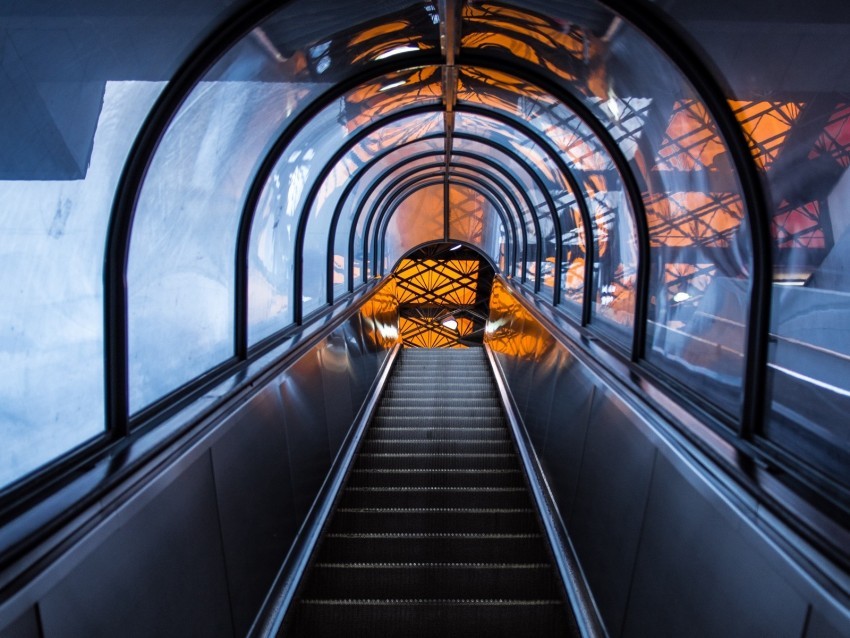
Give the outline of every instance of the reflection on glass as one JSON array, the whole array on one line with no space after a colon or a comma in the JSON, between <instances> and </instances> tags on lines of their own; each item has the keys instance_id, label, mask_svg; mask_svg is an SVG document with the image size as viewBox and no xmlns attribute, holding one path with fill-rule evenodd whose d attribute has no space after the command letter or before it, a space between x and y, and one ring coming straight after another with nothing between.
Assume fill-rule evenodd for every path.
<instances>
[{"instance_id":1,"label":"reflection on glass","mask_svg":"<svg viewBox=\"0 0 850 638\"><path fill-rule=\"evenodd\" d=\"M500 222L498 214L489 200L479 192L469 187L451 184L449 190L449 239L466 242L480 248L482 252L488 255L494 263L498 263L499 247L504 241L504 228Z\"/></svg>"},{"instance_id":2,"label":"reflection on glass","mask_svg":"<svg viewBox=\"0 0 850 638\"><path fill-rule=\"evenodd\" d=\"M386 225L383 261L389 270L403 255L421 244L431 241L444 239L444 186L440 184L416 190L401 201L392 213Z\"/></svg>"},{"instance_id":3,"label":"reflection on glass","mask_svg":"<svg viewBox=\"0 0 850 638\"><path fill-rule=\"evenodd\" d=\"M408 145L409 142L442 131L443 117L440 112L403 118L378 130L357 144L332 170L323 183L309 215L305 231L304 248L305 273L303 285L303 306L305 314L321 307L326 301L326 257L330 224L340 196L347 185L372 158L381 155L389 149L398 148L399 152L391 154L390 159L378 162L372 168L386 170L390 162L404 164L405 168L410 168L416 163L403 161L415 149L423 149L420 145ZM345 242L334 255L334 287L345 285L344 273L348 250L348 234L351 218L343 214L337 228L337 238L344 232ZM429 161L437 161L432 156Z\"/></svg>"},{"instance_id":4,"label":"reflection on glass","mask_svg":"<svg viewBox=\"0 0 850 638\"><path fill-rule=\"evenodd\" d=\"M703 46L731 92L727 97L748 142L753 157L768 186L773 252L773 276L768 375L770 398L769 417L763 435L782 448L845 486L850 488L847 414L850 409L850 239L850 175L850 106L841 75L826 70L843 68L845 61L847 10L840 2L814 5L789 5L778 20L749 22L746 33L734 36L735 57L726 55L734 31L726 31L730 21L709 5L702 10L708 20L700 25L673 6L670 15ZM763 54L764 41L778 44L777 29L781 29L782 41L799 42L806 52L805 56L778 46L770 57ZM761 0L750 4L753 15L766 15L774 6Z\"/></svg>"},{"instance_id":5,"label":"reflection on glass","mask_svg":"<svg viewBox=\"0 0 850 638\"><path fill-rule=\"evenodd\" d=\"M512 8L513 3L488 3L467 15L464 47L488 46L488 51L506 60L519 58L541 64L578 100L605 125L637 179L650 222L650 278L647 359L679 380L690 379L721 408L735 415L740 409L743 363L741 342L749 308L747 274L750 270L749 232L745 224L740 185L731 169L728 150L709 112L677 67L638 31L594 0L580 0L551 7L552 19ZM606 320L600 325L624 345L630 345L634 311L637 258L633 220L625 194L609 165L608 170L582 168L592 218L597 261L594 267L594 317ZM764 143L758 149L768 163L796 114L794 105L784 105L780 112L771 115L765 105L737 105ZM565 151L576 162L586 163L594 140L585 134L565 139ZM572 278L581 270L580 254Z\"/></svg>"},{"instance_id":6,"label":"reflection on glass","mask_svg":"<svg viewBox=\"0 0 850 638\"><path fill-rule=\"evenodd\" d=\"M372 116L388 116L392 110L375 94L380 95L380 89L404 80L404 84L392 89L401 93L391 108L402 111L421 104L435 103L440 77L426 68L385 75L355 89L317 113L292 141L275 166L263 192L252 229L249 256L249 343L253 345L287 326L293 319L290 297L294 283L292 261L299 218L319 174L339 148L371 122ZM304 312L315 310L325 302L327 234L333 207L324 205L356 167L367 161L371 151L401 143L417 131L423 134L431 133L437 120L432 117L424 117L396 127L389 127L356 149L337 166L332 168L328 179L320 185L316 203L322 210L319 221L304 246L303 263Z\"/></svg>"},{"instance_id":7,"label":"reflection on glass","mask_svg":"<svg viewBox=\"0 0 850 638\"><path fill-rule=\"evenodd\" d=\"M0 390L0 488L104 431L102 254L114 190L134 136L127 131L138 131L163 84L140 82L108 82L103 90L102 107L93 132L91 155L83 176L77 180L43 174L0 181L0 324L3 328L0 345L3 379Z\"/></svg>"}]
</instances>

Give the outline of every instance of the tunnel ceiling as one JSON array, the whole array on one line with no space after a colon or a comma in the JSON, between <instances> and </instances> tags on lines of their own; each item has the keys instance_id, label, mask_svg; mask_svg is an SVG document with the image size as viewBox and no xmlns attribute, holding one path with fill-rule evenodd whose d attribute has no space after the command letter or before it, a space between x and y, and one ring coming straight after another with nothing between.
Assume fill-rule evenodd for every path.
<instances>
[{"instance_id":1,"label":"tunnel ceiling","mask_svg":"<svg viewBox=\"0 0 850 638\"><path fill-rule=\"evenodd\" d=\"M214 372L243 362L390 273L401 257L429 242L461 243L484 253L500 275L553 307L565 321L602 339L619 356L643 366L735 436L750 441L796 419L822 425L833 416L783 408L771 393L801 374L816 387L837 387L832 366L795 370L793 347L824 354L834 368L850 359L847 339L830 340L828 325L811 332L805 309L813 304L843 304L850 158L848 72L817 62L846 50L847 20L836 3L752 13L732 3L567 0L551 2L423 1L225 3L213 0L145 4L81 0L42 10L14 2L1 8L4 75L0 76L6 152L0 162L5 223L3 353L14 381L3 389L4 423L30 452L12 451L0 484L9 484L80 445L126 435ZM763 57L777 30L795 34L796 53ZM789 454L792 438L770 443Z\"/></svg>"}]
</instances>

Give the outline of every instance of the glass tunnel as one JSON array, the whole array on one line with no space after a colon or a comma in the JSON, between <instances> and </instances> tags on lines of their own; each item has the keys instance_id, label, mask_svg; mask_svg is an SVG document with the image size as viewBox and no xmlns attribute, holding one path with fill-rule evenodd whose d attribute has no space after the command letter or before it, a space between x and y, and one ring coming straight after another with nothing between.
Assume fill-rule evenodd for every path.
<instances>
[{"instance_id":1,"label":"glass tunnel","mask_svg":"<svg viewBox=\"0 0 850 638\"><path fill-rule=\"evenodd\" d=\"M557 501L562 480L575 488L559 515L568 529L582 510L583 468L572 477L555 448L555 419L591 414L609 393L663 430L672 454L701 476L783 555L782 564L819 592L806 595L798 637L850 633L850 107L850 10L841 2L782 3L681 0L496 0L258 1L190 0L26 2L0 2L0 335L0 635L75 635L50 631L52 607L34 583L138 488L237 408L236 402L274 382L280 410L343 382L350 424L391 348L487 348L499 366ZM604 579L617 566L582 554L581 530L574 545L608 635L641 635L622 592ZM301 525L344 436L328 435L327 464L307 490L293 477L293 531ZM354 321L358 333L341 337L342 360L329 345L317 359L336 382L299 373L306 352ZM562 379L581 364L607 385L557 410L579 387ZM706 635L671 622L655 635ZM592 434L582 434L569 449L591 446ZM233 634L244 634L251 622L232 620ZM368 366L352 357L355 350L374 354ZM10 633L33 620L36 634ZM251 614L231 600L233 618Z\"/></svg>"}]
</instances>

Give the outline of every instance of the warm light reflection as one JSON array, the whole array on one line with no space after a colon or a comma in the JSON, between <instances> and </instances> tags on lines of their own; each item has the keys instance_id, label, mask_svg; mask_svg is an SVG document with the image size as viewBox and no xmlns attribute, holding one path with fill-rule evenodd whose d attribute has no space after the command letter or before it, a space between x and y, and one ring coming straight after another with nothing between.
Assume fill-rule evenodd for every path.
<instances>
[{"instance_id":1,"label":"warm light reflection","mask_svg":"<svg viewBox=\"0 0 850 638\"><path fill-rule=\"evenodd\" d=\"M542 66L564 80L572 81L581 76L585 67L585 56L588 51L588 40L581 29L575 25L488 3L465 4L463 9L462 48L497 50Z\"/></svg>"},{"instance_id":2,"label":"warm light reflection","mask_svg":"<svg viewBox=\"0 0 850 638\"><path fill-rule=\"evenodd\" d=\"M684 192L659 194L651 197L645 202L651 246L700 246L715 247L728 246L731 240L740 227L743 217L743 204L739 195L734 193L717 193Z\"/></svg>"},{"instance_id":3,"label":"warm light reflection","mask_svg":"<svg viewBox=\"0 0 850 638\"><path fill-rule=\"evenodd\" d=\"M423 103L439 103L442 98L442 78L440 68L431 66L386 75L371 82L360 85L346 96L340 112L340 121L350 132L367 124L399 110Z\"/></svg>"},{"instance_id":4,"label":"warm light reflection","mask_svg":"<svg viewBox=\"0 0 850 638\"><path fill-rule=\"evenodd\" d=\"M423 114L388 124L357 144L350 154L358 160L358 165L362 165L368 162L376 156L390 149L399 147L411 141L436 133L443 133L443 116L440 112L431 114ZM404 160L403 156L394 160L398 163ZM411 155L416 150L410 150Z\"/></svg>"},{"instance_id":5,"label":"warm light reflection","mask_svg":"<svg viewBox=\"0 0 850 638\"><path fill-rule=\"evenodd\" d=\"M715 127L714 121L704 104L695 100L676 101L661 146L658 152L659 160L655 167L660 170L681 170L685 171L706 170L713 168L715 158L726 153L726 148Z\"/></svg>"},{"instance_id":6,"label":"warm light reflection","mask_svg":"<svg viewBox=\"0 0 850 638\"><path fill-rule=\"evenodd\" d=\"M399 304L429 305L441 306L475 305L476 297L478 272L480 265L477 260L419 260L403 259L393 274L397 283L396 297Z\"/></svg>"},{"instance_id":7,"label":"warm light reflection","mask_svg":"<svg viewBox=\"0 0 850 638\"><path fill-rule=\"evenodd\" d=\"M350 53L352 63L357 63L363 61L384 59L392 55L412 51L433 49L433 45L425 41L420 33L416 33L419 29L406 20L397 20L366 29L356 34L349 39L346 48Z\"/></svg>"},{"instance_id":8,"label":"warm light reflection","mask_svg":"<svg viewBox=\"0 0 850 638\"><path fill-rule=\"evenodd\" d=\"M668 299L676 303L688 302L694 304L700 301L704 292L714 279L717 270L715 265L710 263L693 264L689 263L667 263L664 269L664 279L665 289ZM685 325L680 321L670 320L667 325L674 328L681 328ZM654 299L654 304L659 301Z\"/></svg>"},{"instance_id":9,"label":"warm light reflection","mask_svg":"<svg viewBox=\"0 0 850 638\"><path fill-rule=\"evenodd\" d=\"M781 151L788 135L800 113L804 104L800 102L735 101L731 100L730 104L746 135L752 153L756 160L762 168L767 168L776 158Z\"/></svg>"},{"instance_id":10,"label":"warm light reflection","mask_svg":"<svg viewBox=\"0 0 850 638\"><path fill-rule=\"evenodd\" d=\"M398 310L398 304L396 296L396 283L392 278L388 278L360 309L360 314L366 335L369 341L380 349L388 349L398 341L399 337L396 321Z\"/></svg>"},{"instance_id":11,"label":"warm light reflection","mask_svg":"<svg viewBox=\"0 0 850 638\"><path fill-rule=\"evenodd\" d=\"M540 89L508 73L471 67L461 67L459 75L458 100L469 103L505 111L530 122L565 154L570 164L583 171L604 170L611 168L611 158L605 153L597 152L595 147L588 142L590 132L571 111Z\"/></svg>"},{"instance_id":12,"label":"warm light reflection","mask_svg":"<svg viewBox=\"0 0 850 638\"><path fill-rule=\"evenodd\" d=\"M514 298L501 281L497 279L493 285L490 301L490 316L485 331L485 340L495 352L517 358L534 360L540 357L552 344L552 338L540 324L529 314L518 300Z\"/></svg>"},{"instance_id":13,"label":"warm light reflection","mask_svg":"<svg viewBox=\"0 0 850 638\"><path fill-rule=\"evenodd\" d=\"M452 185L449 190L449 207L450 237L462 240L474 245L485 246L485 231L491 228L498 227L499 223L491 219L485 221L485 214L489 211L490 205L484 197L471 189ZM490 215L496 215L491 210Z\"/></svg>"}]
</instances>

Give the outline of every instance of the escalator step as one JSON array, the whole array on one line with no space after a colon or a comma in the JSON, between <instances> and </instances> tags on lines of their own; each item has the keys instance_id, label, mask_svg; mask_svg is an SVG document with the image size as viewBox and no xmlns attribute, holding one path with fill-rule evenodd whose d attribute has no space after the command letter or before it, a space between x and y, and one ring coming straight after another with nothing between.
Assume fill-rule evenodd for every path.
<instances>
[{"instance_id":1,"label":"escalator step","mask_svg":"<svg viewBox=\"0 0 850 638\"><path fill-rule=\"evenodd\" d=\"M392 486L390 487L350 487L344 492L340 501L340 507L351 508L374 508L378 507L389 508L401 507L432 508L457 508L462 507L483 508L492 507L515 508L526 508L531 506L529 495L524 487L491 488L450 487L426 487Z\"/></svg>"},{"instance_id":2,"label":"escalator step","mask_svg":"<svg viewBox=\"0 0 850 638\"><path fill-rule=\"evenodd\" d=\"M327 599L346 598L356 591L359 598L447 598L550 599L559 597L558 585L550 563L428 563L414 562L392 563L328 563L320 562L315 564L313 577L302 595L305 599Z\"/></svg>"},{"instance_id":3,"label":"escalator step","mask_svg":"<svg viewBox=\"0 0 850 638\"><path fill-rule=\"evenodd\" d=\"M518 468L518 460L515 454L511 453L488 452L458 453L429 453L405 452L393 453L376 452L359 454L355 463L355 469L503 469Z\"/></svg>"},{"instance_id":4,"label":"escalator step","mask_svg":"<svg viewBox=\"0 0 850 638\"><path fill-rule=\"evenodd\" d=\"M423 427L445 426L462 427L492 427L504 425L504 419L488 416L468 415L448 418L437 416L399 415L387 416L379 413L374 417L373 422L376 427L398 427L402 426Z\"/></svg>"},{"instance_id":5,"label":"escalator step","mask_svg":"<svg viewBox=\"0 0 850 638\"><path fill-rule=\"evenodd\" d=\"M492 441L510 441L509 432L503 427L478 427L474 428L464 427L396 427L388 426L386 427L373 427L368 431L366 441L379 440L426 440L439 439Z\"/></svg>"},{"instance_id":6,"label":"escalator step","mask_svg":"<svg viewBox=\"0 0 850 638\"><path fill-rule=\"evenodd\" d=\"M381 403L381 407L426 407L430 408L449 407L465 407L469 409L488 408L496 407L502 409L494 393L493 396L475 399L471 399L461 396L456 397L440 396L435 395L430 397L421 396L401 397L384 397Z\"/></svg>"},{"instance_id":7,"label":"escalator step","mask_svg":"<svg viewBox=\"0 0 850 638\"><path fill-rule=\"evenodd\" d=\"M544 562L549 558L540 532L522 534L474 533L385 533L328 533L321 548L320 559L330 562L350 561L355 562L399 562L403 561L428 562L450 561L493 562L508 560L529 563Z\"/></svg>"},{"instance_id":8,"label":"escalator step","mask_svg":"<svg viewBox=\"0 0 850 638\"><path fill-rule=\"evenodd\" d=\"M560 599L540 600L483 600L366 599L346 599L342 600L301 600L299 612L293 623L293 635L302 635L314 638L338 638L342 636L358 636L379 635L385 638L432 638L436 636L443 638L482 636L489 638L514 638L521 636L549 637L575 635L571 630L564 604Z\"/></svg>"},{"instance_id":9,"label":"escalator step","mask_svg":"<svg viewBox=\"0 0 850 638\"><path fill-rule=\"evenodd\" d=\"M532 533L540 530L532 509L525 508L338 508L333 515L330 530L336 533L372 533L376 532L417 533L455 532L470 533Z\"/></svg>"},{"instance_id":10,"label":"escalator step","mask_svg":"<svg viewBox=\"0 0 850 638\"><path fill-rule=\"evenodd\" d=\"M383 418L399 417L420 418L438 417L448 419L458 419L469 415L470 409L468 405L456 404L452 405L442 405L437 407L409 405L384 405L377 411L377 415ZM499 406L475 407L475 417L488 417L501 423L503 412Z\"/></svg>"},{"instance_id":11,"label":"escalator step","mask_svg":"<svg viewBox=\"0 0 850 638\"><path fill-rule=\"evenodd\" d=\"M412 452L438 454L449 453L501 453L513 455L513 445L509 439L501 439L493 440L468 438L464 439L442 438L432 438L399 440L375 439L371 437L364 442L362 453L390 453L394 452L405 453L412 453Z\"/></svg>"},{"instance_id":12,"label":"escalator step","mask_svg":"<svg viewBox=\"0 0 850 638\"><path fill-rule=\"evenodd\" d=\"M395 486L399 485L416 486L488 487L511 487L524 485L522 473L518 468L508 469L492 469L488 470L474 469L436 468L354 468L351 473L348 484L354 486Z\"/></svg>"},{"instance_id":13,"label":"escalator step","mask_svg":"<svg viewBox=\"0 0 850 638\"><path fill-rule=\"evenodd\" d=\"M284 635L318 638L360 635L451 638L455 636L578 636L576 627L566 605L563 588L541 529L484 351L479 348L455 350L402 350L312 559L311 567L285 620Z\"/></svg>"}]
</instances>

